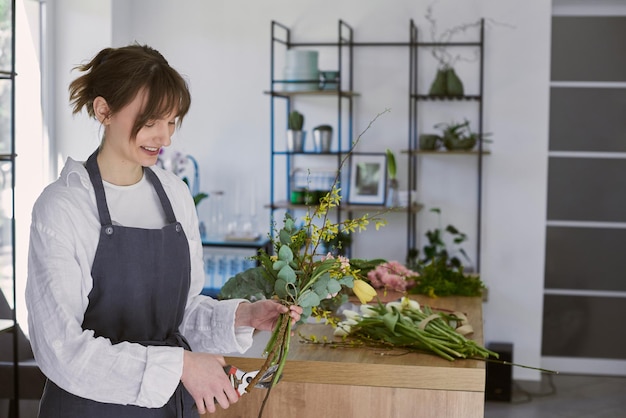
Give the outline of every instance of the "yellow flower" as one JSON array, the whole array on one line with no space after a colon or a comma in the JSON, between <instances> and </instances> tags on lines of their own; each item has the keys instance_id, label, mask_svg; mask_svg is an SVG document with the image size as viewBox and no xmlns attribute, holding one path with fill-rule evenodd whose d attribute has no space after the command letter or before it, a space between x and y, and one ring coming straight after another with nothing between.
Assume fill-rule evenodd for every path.
<instances>
[{"instance_id":1,"label":"yellow flower","mask_svg":"<svg viewBox=\"0 0 626 418\"><path fill-rule=\"evenodd\" d=\"M373 297L377 294L375 289L371 285L366 282L362 280L355 280L354 283L353 290L355 294L358 298L362 304L365 304L373 299Z\"/></svg>"}]
</instances>

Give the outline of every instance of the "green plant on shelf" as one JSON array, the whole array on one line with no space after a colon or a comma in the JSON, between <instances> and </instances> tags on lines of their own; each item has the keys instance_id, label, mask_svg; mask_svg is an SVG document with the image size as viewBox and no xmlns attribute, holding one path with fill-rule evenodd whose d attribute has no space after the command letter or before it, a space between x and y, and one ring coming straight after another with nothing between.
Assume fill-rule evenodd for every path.
<instances>
[{"instance_id":1,"label":"green plant on shelf","mask_svg":"<svg viewBox=\"0 0 626 418\"><path fill-rule=\"evenodd\" d=\"M423 255L420 259L420 251L414 248L410 249L407 258L407 267L418 272L419 276L414 287L410 289L409 293L427 295L431 297L444 296L480 296L485 287L478 274L466 274L461 257L467 262L472 263L465 250L460 245L469 239L466 234L460 231L454 225L447 225L445 229L439 227L425 232L428 242L423 248ZM441 209L434 208L430 211L437 214L441 226ZM445 237L450 237L455 248L449 248Z\"/></svg>"},{"instance_id":2,"label":"green plant on shelf","mask_svg":"<svg viewBox=\"0 0 626 418\"><path fill-rule=\"evenodd\" d=\"M441 141L447 150L463 150L468 151L474 149L479 140L485 143L491 143L492 141L487 138L492 133L486 133L480 134L471 130L469 121L466 119L462 122L442 122L435 125L434 127L442 131Z\"/></svg>"},{"instance_id":3,"label":"green plant on shelf","mask_svg":"<svg viewBox=\"0 0 626 418\"><path fill-rule=\"evenodd\" d=\"M303 130L304 123L305 119L302 113L301 113L296 110L294 110L290 112L288 120L288 129L290 130L299 131Z\"/></svg>"}]
</instances>

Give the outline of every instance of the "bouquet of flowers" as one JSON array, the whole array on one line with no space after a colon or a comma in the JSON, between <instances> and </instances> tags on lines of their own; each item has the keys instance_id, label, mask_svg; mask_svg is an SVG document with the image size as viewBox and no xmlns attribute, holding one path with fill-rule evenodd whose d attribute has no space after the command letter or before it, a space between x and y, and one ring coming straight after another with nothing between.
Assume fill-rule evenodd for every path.
<instances>
[{"instance_id":1,"label":"bouquet of flowers","mask_svg":"<svg viewBox=\"0 0 626 418\"><path fill-rule=\"evenodd\" d=\"M298 226L296 218L288 212L285 215L282 227L269 236L274 250L272 256L261 249L255 259L259 262L259 266L240 273L225 283L220 293L221 298L245 297L249 299L273 298L288 306L294 304L304 308L300 321L305 321L312 315L323 315L323 302L337 296L342 290L349 289L365 304L377 295L358 266L372 266L363 260L349 260L342 256L325 255L320 252L330 242L337 238L338 234L349 234L365 230L373 222L377 230L387 223L383 218L366 214L358 218L345 220L334 223L329 218L329 214L339 206L341 199L340 189L338 186L341 167L346 160L346 156L341 164L331 190L319 200L319 206L310 206L302 218L302 225ZM272 386L276 384L281 375L288 355L291 333L291 321L288 313L281 316L265 349L266 360L256 377L247 386L252 389L265 371L271 367L277 367ZM379 114L353 143L353 150L363 134L380 114Z\"/></svg>"},{"instance_id":2,"label":"bouquet of flowers","mask_svg":"<svg viewBox=\"0 0 626 418\"><path fill-rule=\"evenodd\" d=\"M302 321L315 314L321 314L320 307L323 301L336 296L344 289L351 289L362 303L368 303L377 293L347 258L342 256L322 255L317 252L323 243L335 237L339 230L350 233L365 230L372 220L378 228L384 224L385 220L365 215L359 218L345 220L338 224L328 220L328 212L340 203L339 189L334 187L329 193L321 199L318 207L304 216L304 225L300 227L296 226L296 219L287 211L281 229L277 231L272 239L274 254L270 255L262 250L254 258L259 262L259 266L245 271L230 279L223 287L220 294L221 298L246 297L250 299L273 298L286 305L297 304L303 308ZM273 332L265 351L267 359L258 376L263 374L264 369L277 364L279 369L275 375L277 380L287 357L291 332L291 322L288 314L283 314ZM254 387L254 382L248 386Z\"/></svg>"}]
</instances>

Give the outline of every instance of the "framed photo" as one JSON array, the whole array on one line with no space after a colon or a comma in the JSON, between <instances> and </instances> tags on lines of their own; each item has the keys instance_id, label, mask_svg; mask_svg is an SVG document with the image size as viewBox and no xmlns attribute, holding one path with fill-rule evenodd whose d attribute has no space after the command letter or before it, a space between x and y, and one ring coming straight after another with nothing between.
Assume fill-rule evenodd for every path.
<instances>
[{"instance_id":1,"label":"framed photo","mask_svg":"<svg viewBox=\"0 0 626 418\"><path fill-rule=\"evenodd\" d=\"M348 201L351 204L359 204L384 205L386 194L386 179L387 175L386 158L386 154L382 153L374 154L352 154L350 161L350 181Z\"/></svg>"}]
</instances>

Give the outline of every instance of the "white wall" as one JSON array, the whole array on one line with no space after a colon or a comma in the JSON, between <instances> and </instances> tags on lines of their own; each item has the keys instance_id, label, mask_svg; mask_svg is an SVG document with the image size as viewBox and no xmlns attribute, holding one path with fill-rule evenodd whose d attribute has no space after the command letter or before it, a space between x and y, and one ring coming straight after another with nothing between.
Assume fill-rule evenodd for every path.
<instances>
[{"instance_id":1,"label":"white wall","mask_svg":"<svg viewBox=\"0 0 626 418\"><path fill-rule=\"evenodd\" d=\"M291 27L295 40L335 40L338 19L345 19L355 30L356 41L407 41L410 17L425 31L428 27L424 19L427 3L405 0L386 1L367 0L337 1L322 0L214 1L193 0L177 1L175 8L170 0L113 1L113 12L108 1L56 0L57 110L56 138L59 155L84 159L98 143L97 128L83 116L72 119L67 101L67 86L72 77L68 69L113 43L117 46L136 41L149 44L162 52L174 67L189 78L194 103L181 131L176 136L173 147L190 153L201 162L201 190L231 190L253 181L259 190L258 205L265 203L264 192L269 190L269 97L261 93L269 88L270 20L276 20ZM492 155L485 159L482 277L489 287L489 301L484 305L485 341L505 341L515 343L515 362L540 367L547 157L550 25L551 5L548 1L525 2L494 0L440 0L433 9L442 29L485 17L508 26L489 24L486 34L485 87L485 130L493 133ZM403 51L360 51L354 76L361 96L356 102L355 131L360 132L374 115L386 108L392 108L363 139L363 147L368 151L406 148L408 61ZM431 179L419 196L429 207L442 206L445 222L454 224L475 238L475 189L468 161L429 161L431 171L419 173ZM403 260L406 252L402 222L393 222L373 240L360 239L354 244L359 256ZM538 373L517 367L514 372L515 379L538 379ZM432 227L436 219L425 211L420 218L419 228ZM307 111L309 129L317 123L315 110ZM206 203L198 208L201 218L207 215ZM472 72L463 68L469 81ZM419 82L429 83L427 74ZM264 212L260 224L267 225Z\"/></svg>"},{"instance_id":2,"label":"white wall","mask_svg":"<svg viewBox=\"0 0 626 418\"><path fill-rule=\"evenodd\" d=\"M54 83L51 102L53 106L55 118L54 131L51 135L51 139L54 143L56 152L52 162L58 165L59 172L67 156L84 161L99 144L98 126L82 114L73 116L69 103L68 84L78 75L72 69L88 60L100 49L111 45L111 0L53 0L49 5L48 25L54 40L54 56L50 58L54 61Z\"/></svg>"}]
</instances>

